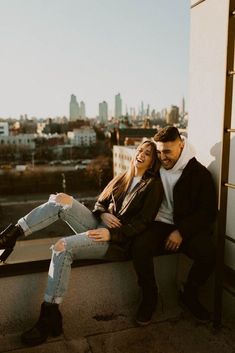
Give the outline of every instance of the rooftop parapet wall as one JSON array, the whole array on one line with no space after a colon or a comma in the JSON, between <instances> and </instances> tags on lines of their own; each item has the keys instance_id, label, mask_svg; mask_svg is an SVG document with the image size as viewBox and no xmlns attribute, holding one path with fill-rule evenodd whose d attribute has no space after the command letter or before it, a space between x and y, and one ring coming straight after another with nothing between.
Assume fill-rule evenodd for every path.
<instances>
[{"instance_id":1,"label":"rooftop parapet wall","mask_svg":"<svg viewBox=\"0 0 235 353\"><path fill-rule=\"evenodd\" d=\"M109 320L114 319L115 327L129 327L133 326L135 313L140 297L135 274L130 260L124 262L114 262L73 268L70 281L69 289L61 308L64 317L65 329L72 332L79 332L79 335L87 335L91 332L94 333L94 327L97 332L110 330ZM21 332L34 324L38 317L40 305L43 300L43 294L47 278L47 272L29 274L1 278L0 295L1 299L0 306L1 317L0 326L0 331L2 335L17 332ZM177 293L176 280L178 259L178 255L171 255L169 256L160 256L155 259L155 265L158 276L158 281L160 292L158 309L155 319L157 320L169 317L173 317L179 313L179 309L177 305Z\"/></svg>"}]
</instances>

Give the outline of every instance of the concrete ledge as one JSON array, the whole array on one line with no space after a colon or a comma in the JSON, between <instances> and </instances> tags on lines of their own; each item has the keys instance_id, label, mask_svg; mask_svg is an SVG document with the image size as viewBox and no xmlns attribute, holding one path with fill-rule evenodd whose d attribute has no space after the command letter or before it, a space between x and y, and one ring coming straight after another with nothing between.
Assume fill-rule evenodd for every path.
<instances>
[{"instance_id":1,"label":"concrete ledge","mask_svg":"<svg viewBox=\"0 0 235 353\"><path fill-rule=\"evenodd\" d=\"M72 269L70 283L67 295L61 307L64 319L65 334L71 338L79 336L86 336L92 333L107 332L113 329L121 328L133 327L134 323L133 319L139 299L139 290L137 285L136 278L131 261L99 264L90 266L77 267ZM1 278L0 295L1 298L0 307L1 316L0 327L1 334L19 333L33 325L37 320L47 278L47 272L28 274ZM177 289L176 284L178 260L180 255L168 255L155 258L155 267L158 274L159 296L159 305L154 320L162 320L167 318L176 316L179 312L177 301Z\"/></svg>"}]
</instances>

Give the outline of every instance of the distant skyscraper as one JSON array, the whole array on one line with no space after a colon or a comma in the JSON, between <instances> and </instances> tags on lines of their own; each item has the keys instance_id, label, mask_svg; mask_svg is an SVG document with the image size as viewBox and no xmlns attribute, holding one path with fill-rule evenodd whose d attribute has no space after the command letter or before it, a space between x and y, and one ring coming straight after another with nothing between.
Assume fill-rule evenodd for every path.
<instances>
[{"instance_id":1,"label":"distant skyscraper","mask_svg":"<svg viewBox=\"0 0 235 353\"><path fill-rule=\"evenodd\" d=\"M150 105L148 103L147 108L146 115L149 116L150 116Z\"/></svg>"},{"instance_id":2,"label":"distant skyscraper","mask_svg":"<svg viewBox=\"0 0 235 353\"><path fill-rule=\"evenodd\" d=\"M128 107L126 103L126 110L125 114L126 116L129 115L128 111Z\"/></svg>"},{"instance_id":3,"label":"distant skyscraper","mask_svg":"<svg viewBox=\"0 0 235 353\"><path fill-rule=\"evenodd\" d=\"M80 107L79 114L80 117L83 121L86 117L85 104L82 100L80 103Z\"/></svg>"},{"instance_id":4,"label":"distant skyscraper","mask_svg":"<svg viewBox=\"0 0 235 353\"><path fill-rule=\"evenodd\" d=\"M131 107L130 110L130 115L132 120L136 120L136 112L134 107Z\"/></svg>"},{"instance_id":5,"label":"distant skyscraper","mask_svg":"<svg viewBox=\"0 0 235 353\"><path fill-rule=\"evenodd\" d=\"M185 100L183 96L181 106L181 108L180 114L183 118L185 114Z\"/></svg>"},{"instance_id":6,"label":"distant skyscraper","mask_svg":"<svg viewBox=\"0 0 235 353\"><path fill-rule=\"evenodd\" d=\"M178 123L179 117L179 108L177 106L173 105L171 105L171 106L167 113L166 122L167 124L172 125Z\"/></svg>"},{"instance_id":7,"label":"distant skyscraper","mask_svg":"<svg viewBox=\"0 0 235 353\"><path fill-rule=\"evenodd\" d=\"M122 116L122 100L120 94L120 93L116 95L115 98L115 118L118 118Z\"/></svg>"},{"instance_id":8,"label":"distant skyscraper","mask_svg":"<svg viewBox=\"0 0 235 353\"><path fill-rule=\"evenodd\" d=\"M143 101L142 100L141 105L141 111L140 114L142 118L145 114L144 105Z\"/></svg>"},{"instance_id":9,"label":"distant skyscraper","mask_svg":"<svg viewBox=\"0 0 235 353\"><path fill-rule=\"evenodd\" d=\"M167 109L165 108L164 107L161 111L161 118L162 120L166 120L167 118Z\"/></svg>"},{"instance_id":10,"label":"distant skyscraper","mask_svg":"<svg viewBox=\"0 0 235 353\"><path fill-rule=\"evenodd\" d=\"M75 120L79 119L79 105L78 103L75 95L71 95L70 106L70 120L73 121L77 121Z\"/></svg>"},{"instance_id":11,"label":"distant skyscraper","mask_svg":"<svg viewBox=\"0 0 235 353\"><path fill-rule=\"evenodd\" d=\"M102 101L104 102L99 103L99 119L100 123L106 123L108 119L108 105L106 101Z\"/></svg>"}]
</instances>

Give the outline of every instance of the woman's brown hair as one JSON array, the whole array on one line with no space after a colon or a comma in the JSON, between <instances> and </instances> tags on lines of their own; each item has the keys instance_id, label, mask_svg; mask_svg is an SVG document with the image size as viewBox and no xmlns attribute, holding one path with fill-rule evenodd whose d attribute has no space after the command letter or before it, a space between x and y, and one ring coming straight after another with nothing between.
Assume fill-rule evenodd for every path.
<instances>
[{"instance_id":1,"label":"woman's brown hair","mask_svg":"<svg viewBox=\"0 0 235 353\"><path fill-rule=\"evenodd\" d=\"M112 179L102 192L99 197L98 200L102 200L107 198L113 193L116 200L121 196L126 193L133 178L135 173L135 168L134 164L136 155L136 152L130 163L130 166L128 170L120 175L119 175ZM145 172L143 176L142 175L142 179L144 179L156 176L158 172L160 167L160 163L157 156L156 150L156 146L154 142L150 140L144 140L138 147L137 149L146 144L151 147L152 156L152 160L151 167L147 170Z\"/></svg>"}]
</instances>

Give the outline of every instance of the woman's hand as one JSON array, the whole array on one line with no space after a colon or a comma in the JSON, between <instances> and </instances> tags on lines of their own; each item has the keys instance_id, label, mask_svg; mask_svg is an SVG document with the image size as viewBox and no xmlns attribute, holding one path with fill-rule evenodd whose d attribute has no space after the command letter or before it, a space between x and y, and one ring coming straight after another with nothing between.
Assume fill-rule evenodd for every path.
<instances>
[{"instance_id":1,"label":"woman's hand","mask_svg":"<svg viewBox=\"0 0 235 353\"><path fill-rule=\"evenodd\" d=\"M104 228L96 228L98 229L88 230L87 233L88 237L97 242L102 242L111 240L110 239L110 233L108 229Z\"/></svg>"},{"instance_id":2,"label":"woman's hand","mask_svg":"<svg viewBox=\"0 0 235 353\"><path fill-rule=\"evenodd\" d=\"M110 228L116 228L121 226L121 223L119 219L115 216L110 213L102 213L101 216L100 216L103 223Z\"/></svg>"},{"instance_id":3,"label":"woman's hand","mask_svg":"<svg viewBox=\"0 0 235 353\"><path fill-rule=\"evenodd\" d=\"M73 201L73 197L64 193L59 193L55 195L55 201L60 204L63 205L67 205L71 206Z\"/></svg>"}]
</instances>

